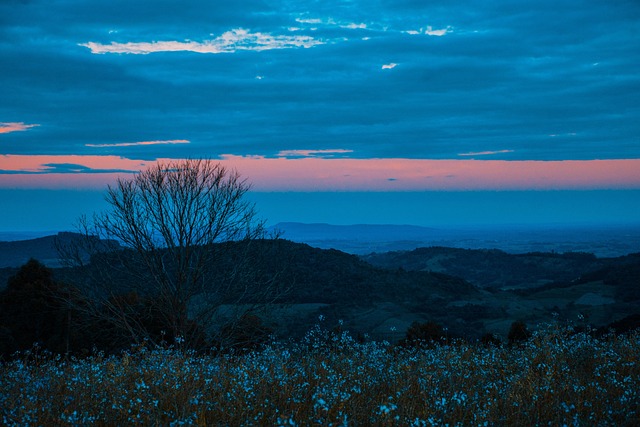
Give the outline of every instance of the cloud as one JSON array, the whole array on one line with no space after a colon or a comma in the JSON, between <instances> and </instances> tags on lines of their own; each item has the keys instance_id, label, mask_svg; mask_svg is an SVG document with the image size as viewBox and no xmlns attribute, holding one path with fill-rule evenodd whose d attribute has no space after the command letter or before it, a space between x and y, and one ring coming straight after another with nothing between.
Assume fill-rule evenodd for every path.
<instances>
[{"instance_id":1,"label":"cloud","mask_svg":"<svg viewBox=\"0 0 640 427\"><path fill-rule=\"evenodd\" d=\"M431 26L427 26L426 29L422 28L418 30L409 30L404 32L411 35L421 35L421 34L440 37L452 32L453 31L451 26L447 26L446 28L440 29L435 29Z\"/></svg>"},{"instance_id":2,"label":"cloud","mask_svg":"<svg viewBox=\"0 0 640 427\"><path fill-rule=\"evenodd\" d=\"M395 63L391 63L387 64L383 64L381 68L382 69L392 69L394 68L399 64Z\"/></svg>"},{"instance_id":3,"label":"cloud","mask_svg":"<svg viewBox=\"0 0 640 427\"><path fill-rule=\"evenodd\" d=\"M243 0L239 2L160 2L152 8L122 0L61 1L44 8L35 3L15 2L1 8L1 58L12 67L0 67L0 80L3 84L0 120L7 122L43 123L38 129L0 138L3 154L94 154L105 149L116 155L138 149L149 159L178 156L204 157L224 153L273 155L288 148L350 146L356 158L477 159L543 160L640 158L640 123L637 99L640 39L635 36L640 8L633 2L588 3L577 12L569 3L543 1L532 8L493 2L470 3L464 6L413 0L374 2L364 0L311 2L303 7L291 1ZM190 144L97 147L109 142L122 144L174 137L194 141ZM258 48L271 49L260 54L198 55L184 50L224 52ZM313 50L294 47L302 41L294 36L307 36L309 43L326 43ZM508 147L514 150L511 154L481 152ZM141 55L171 50L186 53ZM0 133L17 131L5 123ZM106 55L109 50L137 55Z\"/></svg>"},{"instance_id":4,"label":"cloud","mask_svg":"<svg viewBox=\"0 0 640 427\"><path fill-rule=\"evenodd\" d=\"M83 43L79 45L89 48L93 54L117 53L138 54L146 54L158 52L171 52L186 51L200 53L218 54L223 53L231 53L242 50L253 51L260 51L291 48L308 48L323 44L324 42L305 35L272 35L268 33L255 32L253 33L245 29L239 28L226 32L214 39L201 42L191 41L164 41L142 42L128 42L124 43L112 42L108 45L94 42Z\"/></svg>"},{"instance_id":5,"label":"cloud","mask_svg":"<svg viewBox=\"0 0 640 427\"><path fill-rule=\"evenodd\" d=\"M277 155L277 157L332 157L336 154L343 154L352 153L354 150L342 149L325 149L323 150L286 150L280 151Z\"/></svg>"},{"instance_id":6,"label":"cloud","mask_svg":"<svg viewBox=\"0 0 640 427\"><path fill-rule=\"evenodd\" d=\"M352 29L367 29L367 24L363 23L355 24L357 23L348 23L350 24L342 25L341 24L341 28Z\"/></svg>"},{"instance_id":7,"label":"cloud","mask_svg":"<svg viewBox=\"0 0 640 427\"><path fill-rule=\"evenodd\" d=\"M296 21L303 24L322 24L323 22L321 19L317 18L296 18Z\"/></svg>"},{"instance_id":8,"label":"cloud","mask_svg":"<svg viewBox=\"0 0 640 427\"><path fill-rule=\"evenodd\" d=\"M506 149L504 150L489 151L471 152L463 153L459 153L458 156L477 156L494 155L496 154L511 153L515 151Z\"/></svg>"},{"instance_id":9,"label":"cloud","mask_svg":"<svg viewBox=\"0 0 640 427\"><path fill-rule=\"evenodd\" d=\"M450 32L451 32L451 27L447 27L443 29L435 30L431 26L427 26L427 28L424 32L424 34L431 36L443 36Z\"/></svg>"},{"instance_id":10,"label":"cloud","mask_svg":"<svg viewBox=\"0 0 640 427\"><path fill-rule=\"evenodd\" d=\"M368 28L367 24L363 23L347 22L349 23L342 22L338 22L333 18L329 18L325 20L317 18L296 18L296 22L302 24L315 26L322 25L331 26L335 26L346 29L366 29Z\"/></svg>"},{"instance_id":11,"label":"cloud","mask_svg":"<svg viewBox=\"0 0 640 427\"><path fill-rule=\"evenodd\" d=\"M100 147L98 148L107 147L118 147L133 146L156 145L183 144L189 144L190 142L189 140L179 139L177 140L164 140L148 141L132 142L116 143L110 144L106 143L96 144L85 144L85 146L90 147Z\"/></svg>"},{"instance_id":12,"label":"cloud","mask_svg":"<svg viewBox=\"0 0 640 427\"><path fill-rule=\"evenodd\" d=\"M148 162L137 160L132 160L117 156L73 155L0 155L0 174L7 175L29 175L36 174L40 175L65 174L71 173L78 174L130 173L138 171L148 166Z\"/></svg>"},{"instance_id":13,"label":"cloud","mask_svg":"<svg viewBox=\"0 0 640 427\"><path fill-rule=\"evenodd\" d=\"M42 165L43 169L36 173L57 174L61 173L64 174L101 174L124 173L129 173L136 172L135 170L117 169L95 169L81 164L67 163L46 163Z\"/></svg>"},{"instance_id":14,"label":"cloud","mask_svg":"<svg viewBox=\"0 0 640 427\"><path fill-rule=\"evenodd\" d=\"M25 131L31 128L36 127L41 125L37 124L26 124L22 122L0 122L0 134L15 132L21 131Z\"/></svg>"}]
</instances>

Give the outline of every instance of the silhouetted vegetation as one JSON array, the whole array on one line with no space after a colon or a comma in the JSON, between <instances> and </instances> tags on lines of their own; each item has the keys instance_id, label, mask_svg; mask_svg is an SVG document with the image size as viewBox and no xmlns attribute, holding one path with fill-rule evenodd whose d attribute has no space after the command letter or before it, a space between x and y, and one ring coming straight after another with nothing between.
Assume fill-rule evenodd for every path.
<instances>
[{"instance_id":1,"label":"silhouetted vegetation","mask_svg":"<svg viewBox=\"0 0 640 427\"><path fill-rule=\"evenodd\" d=\"M532 334L529 330L524 322L520 321L516 321L511 324L507 337L509 344L518 344L526 341L531 338Z\"/></svg>"},{"instance_id":2,"label":"silhouetted vegetation","mask_svg":"<svg viewBox=\"0 0 640 427\"><path fill-rule=\"evenodd\" d=\"M237 172L211 160L188 159L158 163L127 178L119 178L115 185L108 187L105 197L108 206L106 211L95 214L91 219L81 218L78 231L85 237L66 245L59 245L61 258L67 266L80 268L91 274L80 287L85 296L84 305L91 316L112 324L118 330L129 334L130 339L138 344L146 341L159 345L160 331L194 349L203 346L203 335L217 342L224 342L232 327L244 316L273 302L285 289L280 282L258 270L258 255L251 244L266 237L264 222L258 219L254 206L244 197L251 187ZM118 245L105 245L100 242L118 242ZM221 319L222 312L234 319ZM87 257L91 264L86 269ZM269 246L260 244L261 249Z\"/></svg>"},{"instance_id":3,"label":"silhouetted vegetation","mask_svg":"<svg viewBox=\"0 0 640 427\"><path fill-rule=\"evenodd\" d=\"M410 326L406 332L406 337L398 343L403 347L429 347L438 344L442 344L447 342L449 338L443 326L433 321L423 322L415 322Z\"/></svg>"},{"instance_id":4,"label":"silhouetted vegetation","mask_svg":"<svg viewBox=\"0 0 640 427\"><path fill-rule=\"evenodd\" d=\"M16 351L28 350L36 345L54 352L63 353L78 351L88 339L81 314L70 307L66 302L75 297L73 290L54 281L51 270L32 258L9 279L7 288L0 293L0 334L2 354L6 356Z\"/></svg>"},{"instance_id":5,"label":"silhouetted vegetation","mask_svg":"<svg viewBox=\"0 0 640 427\"><path fill-rule=\"evenodd\" d=\"M502 344L502 340L496 335L492 333L486 333L480 338L480 343L485 346L494 347L498 347Z\"/></svg>"},{"instance_id":6,"label":"silhouetted vegetation","mask_svg":"<svg viewBox=\"0 0 640 427\"><path fill-rule=\"evenodd\" d=\"M636 313L625 317L617 321L615 321L603 327L598 330L599 335L607 334L612 332L616 334L624 334L628 335L636 331L640 331L640 313Z\"/></svg>"}]
</instances>

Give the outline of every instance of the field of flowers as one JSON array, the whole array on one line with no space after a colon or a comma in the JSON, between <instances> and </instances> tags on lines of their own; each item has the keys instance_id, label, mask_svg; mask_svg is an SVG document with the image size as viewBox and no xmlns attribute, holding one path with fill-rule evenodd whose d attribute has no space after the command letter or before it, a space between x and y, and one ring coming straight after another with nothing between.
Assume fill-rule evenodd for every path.
<instances>
[{"instance_id":1,"label":"field of flowers","mask_svg":"<svg viewBox=\"0 0 640 427\"><path fill-rule=\"evenodd\" d=\"M273 343L256 352L223 356L199 355L173 348L159 349L135 349L118 356L95 356L83 359L68 359L28 354L0 366L0 420L3 425L197 425L201 426L282 425L364 426L369 425L428 426L435 425L492 426L552 425L557 426L640 425L640 335L614 336L598 339L557 326L550 326L519 346L488 346L460 343L422 348L403 349L384 343L357 343L346 334L331 334L317 327L297 344Z\"/></svg>"}]
</instances>

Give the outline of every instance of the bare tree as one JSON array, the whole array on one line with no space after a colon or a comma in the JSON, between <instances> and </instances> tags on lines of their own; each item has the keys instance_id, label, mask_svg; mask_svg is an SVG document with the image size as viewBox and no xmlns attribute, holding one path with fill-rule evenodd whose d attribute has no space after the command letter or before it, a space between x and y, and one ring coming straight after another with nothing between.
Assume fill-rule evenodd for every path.
<instances>
[{"instance_id":1,"label":"bare tree","mask_svg":"<svg viewBox=\"0 0 640 427\"><path fill-rule=\"evenodd\" d=\"M109 186L105 196L110 209L89 219L82 218L79 228L85 238L83 248L76 245L60 248L67 261L79 267L87 260L85 254L91 254L91 264L84 268L95 273L85 289L90 289L95 312L128 333L134 341L157 339L157 332L151 330L159 324L148 319L159 319L167 334L183 339L188 346L197 346L204 331L219 343L224 344L223 332L232 334L234 323L274 301L283 292L274 275L265 273L260 267L268 264L270 240L266 240L264 222L258 220L254 205L245 199L250 186L238 173L210 160L195 159L160 163L127 179L119 179L114 186Z\"/></svg>"}]
</instances>

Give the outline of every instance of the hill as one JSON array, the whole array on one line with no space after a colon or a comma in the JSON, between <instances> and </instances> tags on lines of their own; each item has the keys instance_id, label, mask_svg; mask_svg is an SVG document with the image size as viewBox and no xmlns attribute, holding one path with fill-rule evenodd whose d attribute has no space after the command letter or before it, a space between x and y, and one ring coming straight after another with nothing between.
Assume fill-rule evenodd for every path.
<instances>
[{"instance_id":1,"label":"hill","mask_svg":"<svg viewBox=\"0 0 640 427\"><path fill-rule=\"evenodd\" d=\"M359 257L336 250L323 250L303 244L280 240L277 257L269 267L281 272L281 280L292 284L291 292L283 302L289 304L290 308L281 312L279 321L296 327L286 327L291 332L305 332L321 315L330 323L336 324L342 319L345 328L358 333L367 334L380 339L399 339L413 321L434 320L449 324L457 324L456 331L461 334L474 331L473 319L458 322L458 307L446 307L443 302L478 300L485 298L486 293L463 279L440 273L383 269L365 262ZM301 310L307 312L306 321L301 321Z\"/></svg>"},{"instance_id":2,"label":"hill","mask_svg":"<svg viewBox=\"0 0 640 427\"><path fill-rule=\"evenodd\" d=\"M337 325L341 320L345 328L357 334L367 334L378 339L400 339L413 321L435 320L448 324L457 320L458 307L446 308L442 301L481 300L486 293L462 279L439 273L382 269L371 265L354 255L335 250L323 250L303 244L280 239L251 242L251 268L265 277L277 276L277 280L289 288L289 292L281 296L273 305L266 322L285 336L300 336L309 330L321 316L330 324ZM225 269L233 270L236 266L224 256L238 252L233 246L244 243L226 243L212 269L221 277L225 277ZM54 269L57 280L68 283L81 283L93 267L89 265L82 269ZM127 276L110 277L110 286L126 286ZM475 326L463 320L456 329L460 334L473 330Z\"/></svg>"},{"instance_id":3,"label":"hill","mask_svg":"<svg viewBox=\"0 0 640 427\"><path fill-rule=\"evenodd\" d=\"M624 318L640 313L640 253L612 258L598 258L588 253L541 253L510 254L496 250L467 250L450 248L432 247L410 251L372 254L361 258L377 266L385 269L400 268L412 271L431 271L458 276L487 291L485 298L477 303L490 313L500 313L491 318L481 312L476 315L486 331L503 334L513 320L522 320L532 325L560 320L583 323L598 327L604 327Z\"/></svg>"},{"instance_id":4,"label":"hill","mask_svg":"<svg viewBox=\"0 0 640 427\"><path fill-rule=\"evenodd\" d=\"M17 267L24 264L31 258L37 259L44 264L51 267L55 267L59 266L59 258L55 243L57 239L69 240L74 235L71 233L61 233L57 234L33 239L10 241L0 241L0 268L11 267Z\"/></svg>"},{"instance_id":5,"label":"hill","mask_svg":"<svg viewBox=\"0 0 640 427\"><path fill-rule=\"evenodd\" d=\"M560 319L602 327L640 312L640 254L611 258L601 258L585 253L542 253L510 254L497 250L474 250L439 247L423 248L412 251L357 256L333 249L319 249L306 244L280 239L275 241L260 241L252 243L256 253L254 266L266 275L278 274L278 280L290 287L290 292L282 297L272 306L271 315L264 320L283 336L298 336L309 330L322 316L329 327L339 325L357 334L367 334L375 339L400 340L412 322L434 321L448 328L449 334L477 338L489 331L505 337L513 320L523 320L530 326ZM88 270L53 268L55 279L67 283L78 283L84 280ZM227 268L234 268L233 263L221 256L215 268L222 272ZM2 268L0 274L3 286L10 275L15 274L16 268ZM122 284L131 279L125 273L116 282ZM266 251L260 245L270 245Z\"/></svg>"},{"instance_id":6,"label":"hill","mask_svg":"<svg viewBox=\"0 0 640 427\"><path fill-rule=\"evenodd\" d=\"M400 268L412 271L433 271L461 277L482 288L511 289L537 287L548 283L572 280L582 275L599 269L614 262L609 259L598 258L592 254L568 252L562 254L551 252L536 252L520 254L510 254L497 249L487 249L477 250L441 247L427 247L408 251L397 251L385 253L375 253L363 256L362 259L376 266L389 269Z\"/></svg>"}]
</instances>

